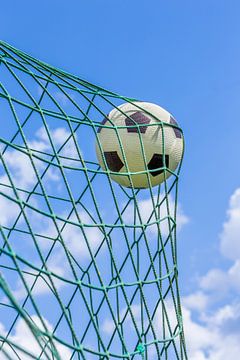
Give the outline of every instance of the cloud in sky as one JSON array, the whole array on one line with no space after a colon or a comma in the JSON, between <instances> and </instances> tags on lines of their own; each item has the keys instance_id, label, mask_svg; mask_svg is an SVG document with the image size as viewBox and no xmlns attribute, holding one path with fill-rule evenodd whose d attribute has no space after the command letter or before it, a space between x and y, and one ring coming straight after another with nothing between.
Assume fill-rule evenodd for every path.
<instances>
[{"instance_id":1,"label":"cloud in sky","mask_svg":"<svg viewBox=\"0 0 240 360\"><path fill-rule=\"evenodd\" d=\"M240 240L239 236L240 232L240 187L230 196L229 206L227 210L227 218L223 225L223 229L220 235L220 240L219 247L223 256L233 261L232 265L226 269L220 268L212 268L203 276L199 280L197 291L183 298L183 309L184 325L190 359L199 360L235 360L239 358L240 350L240 304L239 300L240 288ZM224 300L227 299L227 303L224 305ZM217 305L219 299L221 305Z\"/></svg>"},{"instance_id":2,"label":"cloud in sky","mask_svg":"<svg viewBox=\"0 0 240 360\"><path fill-rule=\"evenodd\" d=\"M41 348L35 338L25 321L21 317L17 323L15 327L14 332L9 337L10 340L36 356L37 359L41 352ZM72 352L67 348L61 344L55 341L54 343L58 352L61 356L62 359L70 359ZM16 355L6 343L3 348L8 354L12 360L16 360L20 358L16 356ZM39 318L35 314L30 318L34 323L40 330L44 329L42 324ZM49 332L53 332L53 326L50 322L43 318L43 320ZM16 350L21 359L22 360L28 360L31 358L23 352ZM4 336L7 332L3 324L0 322L0 334ZM47 354L51 357L49 350ZM42 357L40 358L46 359L46 357Z\"/></svg>"},{"instance_id":3,"label":"cloud in sky","mask_svg":"<svg viewBox=\"0 0 240 360\"><path fill-rule=\"evenodd\" d=\"M9 149L4 152L3 158L9 170L15 187L31 191L32 189L38 181L37 177L29 156L20 151ZM16 218L20 210L20 208L18 204L3 195L0 195L0 224L5 225L11 224ZM28 141L28 146L33 149L40 151L51 151L52 147L45 129L41 126L36 132L34 137ZM57 149L69 138L70 132L64 128L61 127L50 130L52 141ZM72 158L77 158L77 152L72 136L66 143L61 151L61 155ZM59 174L55 168L50 166L44 176L45 182L50 185L58 183L60 179ZM33 160L39 175L41 175L47 166L46 162L39 160L34 157ZM1 174L0 177L0 184L11 185L2 163L1 162L0 167ZM8 188L5 186L0 186L0 191L5 194L15 199L16 197L12 189ZM22 200L26 200L27 193L19 192ZM31 197L31 204L37 208L37 201ZM70 164L68 160L63 160L64 163Z\"/></svg>"},{"instance_id":4,"label":"cloud in sky","mask_svg":"<svg viewBox=\"0 0 240 360\"><path fill-rule=\"evenodd\" d=\"M140 218L143 223L147 222L151 215L150 223L156 221L156 217L154 213L154 209L157 204L157 198L158 197L154 196L154 205L150 198L141 200L138 203L139 214L138 219L138 223L140 223ZM177 218L177 229L180 231L184 225L189 222L189 218L184 212L180 203L179 202L178 206L176 218ZM133 223L134 219L134 205L132 202L129 207L128 207L123 215L124 221L128 223ZM166 236L169 232L169 227L168 222L169 221L165 220L160 223L160 228L163 235ZM172 218L174 218L174 202L173 198L170 194L168 197L169 213ZM160 211L160 218L162 219L168 215L167 206L166 200L161 204ZM159 229L155 226L150 226L149 229L152 233L156 233ZM161 197L160 201L163 199Z\"/></svg>"},{"instance_id":5,"label":"cloud in sky","mask_svg":"<svg viewBox=\"0 0 240 360\"><path fill-rule=\"evenodd\" d=\"M5 226L13 222L16 218L19 213L20 207L19 209L19 205L14 202L10 200L6 197L2 195L0 195L0 224L3 226ZM5 187L4 192L6 195L13 196L13 194L12 190L6 188ZM3 179L0 179L0 183L1 181ZM3 191L2 187L1 190Z\"/></svg>"},{"instance_id":6,"label":"cloud in sky","mask_svg":"<svg viewBox=\"0 0 240 360\"><path fill-rule=\"evenodd\" d=\"M86 265L86 261L90 259L90 253L86 244L83 233L79 227L75 225L67 224L62 232L62 238L68 250L77 260L79 265L83 266ZM54 248L46 264L49 271L59 276L66 278L74 279L71 269L69 265L69 261L62 245L59 242L54 244ZM34 270L31 270L32 275L28 274L24 274L24 278L30 289L34 282L32 293L33 296L42 296L51 293L52 286L48 276L44 275L44 274L35 281L38 272ZM103 235L98 228L99 227L86 227L84 230L88 243L93 255L98 247L103 238ZM23 299L27 296L27 292L21 280L19 279L14 287L13 293L17 300ZM42 222L43 230L40 232L53 238L57 238L57 231L53 223L49 224L47 221L45 225ZM66 287L68 283L53 276L51 277L57 290L59 291ZM43 241L39 241L38 244L40 250L44 253L49 250L49 248L52 244L51 240L49 244L46 239ZM82 222L88 224L93 224L91 219L87 214L82 211L78 213ZM76 215L72 215L69 220L72 221L77 222ZM39 267L41 267L40 263L35 258L34 265ZM29 268L25 267L21 270L29 271ZM66 218L67 216L64 212L61 217Z\"/></svg>"},{"instance_id":7,"label":"cloud in sky","mask_svg":"<svg viewBox=\"0 0 240 360\"><path fill-rule=\"evenodd\" d=\"M240 260L236 260L232 266L226 270L223 270L219 268L214 268L209 270L200 280L200 285L203 290L215 292L215 294L228 294L231 290L236 292L240 292Z\"/></svg>"},{"instance_id":8,"label":"cloud in sky","mask_svg":"<svg viewBox=\"0 0 240 360\"><path fill-rule=\"evenodd\" d=\"M222 231L220 235L220 250L222 254L225 258L231 259L233 262L231 266L225 270L221 268L213 268L208 271L205 275L201 277L200 282L200 287L206 292L212 291L216 294L228 295L231 290L238 293L240 292L240 187L234 191L234 192L230 198L229 205L227 212L227 220L224 222Z\"/></svg>"},{"instance_id":9,"label":"cloud in sky","mask_svg":"<svg viewBox=\"0 0 240 360\"><path fill-rule=\"evenodd\" d=\"M70 131L63 127L59 127L51 130L50 128L50 132L51 138L56 150L64 144L64 145L60 152L61 155L66 157L73 158L79 158L76 147L72 135ZM48 150L52 148L48 135L45 128L41 126L36 133L36 135L41 141L45 146L46 150ZM76 140L77 138L77 134L75 133L74 135Z\"/></svg>"},{"instance_id":10,"label":"cloud in sky","mask_svg":"<svg viewBox=\"0 0 240 360\"><path fill-rule=\"evenodd\" d=\"M183 300L182 312L184 321L185 336L187 341L187 347L189 359L194 360L237 360L240 352L240 337L239 333L240 327L240 304L226 305L221 307L210 315L205 313L206 307L206 298L200 294L196 294L190 298ZM174 308L167 300L165 304L167 310L169 321L173 328L176 323L176 316ZM161 337L162 312L159 307L155 321L155 328L159 337ZM113 331L115 327L113 321L109 319L105 319L102 328L104 332L110 335ZM137 324L140 326L141 312L141 306L135 304L133 309ZM149 349L149 356L155 360L156 352L151 346ZM125 326L130 327L130 316L126 321ZM200 299L201 306L198 306L194 303ZM122 314L125 313L123 309Z\"/></svg>"},{"instance_id":11,"label":"cloud in sky","mask_svg":"<svg viewBox=\"0 0 240 360\"><path fill-rule=\"evenodd\" d=\"M37 182L37 178L30 160L28 156L17 150L7 150L3 157L9 169L15 186L20 188L32 190ZM82 233L78 227L68 224L63 231L63 237L69 249L79 258L86 259L89 255ZM0 224L6 226L12 226L21 210L19 205L5 196L0 195ZM31 211L28 215L28 219L36 231L41 234L52 236L56 236L56 229L51 225L47 217L40 216L37 212ZM28 141L29 147L39 151L47 151L51 150L51 145L45 129L41 127L36 132L34 137ZM65 272L67 260L62 247L61 251L50 260L47 264L50 270L60 275L67 274L69 270ZM64 128L61 127L50 130L51 138L57 149L69 138L70 132ZM85 229L90 245L94 250L100 241L100 232L95 226ZM51 292L43 279L39 277L34 287L33 295L41 295ZM72 138L70 138L60 153L64 156L72 157L76 156L76 149ZM54 186L59 180L59 175L50 167L45 176L50 186ZM18 300L23 298L27 295L20 280L14 285L14 293ZM34 158L34 162L40 174L43 172L47 164ZM1 185L0 190L5 194L15 199L15 195L12 189ZM10 185L9 179L5 173L2 165L1 169L0 183ZM25 275L26 283L31 286L36 276ZM79 216L83 222L92 223L85 213L82 212ZM37 198L31 198L31 205L36 208L41 207ZM58 290L63 287L64 282L54 278L54 282ZM26 193L19 192L21 199L25 200L27 196ZM18 226L24 224L22 214L18 222ZM39 246L44 248L44 241L39 241ZM12 245L15 251L15 245L19 244L16 240ZM74 221L77 218L72 216L70 220ZM45 278L49 284L49 280L46 276ZM28 243L29 247L34 244ZM62 213L64 219L66 214ZM34 270L32 274L37 274Z\"/></svg>"},{"instance_id":12,"label":"cloud in sky","mask_svg":"<svg viewBox=\"0 0 240 360\"><path fill-rule=\"evenodd\" d=\"M32 297L43 295L50 294L53 289L53 287L49 278L49 277L43 274L36 279L38 272L34 270L31 270L32 275L28 274L23 275L27 285L30 289L34 283L33 289L31 291ZM13 290L13 294L18 301L24 299L28 294L22 281L19 278L16 284L15 290ZM65 274L65 270L64 261L61 265L60 258L55 259L55 263L49 264L48 263L48 267L51 271L59 276L63 276L67 274ZM55 289L58 291L68 284L57 278L52 276L51 278L54 284Z\"/></svg>"},{"instance_id":13,"label":"cloud in sky","mask_svg":"<svg viewBox=\"0 0 240 360\"><path fill-rule=\"evenodd\" d=\"M188 295L183 298L183 304L187 309L200 311L204 311L206 308L209 302L209 298L203 291L199 290L195 292Z\"/></svg>"},{"instance_id":14,"label":"cloud in sky","mask_svg":"<svg viewBox=\"0 0 240 360\"><path fill-rule=\"evenodd\" d=\"M57 221L59 230L65 225L61 232L61 237L65 244L69 252L78 260L80 265L85 264L85 260L90 258L90 254L89 247L93 255L103 239L104 235L97 226L96 227L89 215L83 209L77 213L78 217L75 212L70 216L66 224L61 221ZM51 222L48 227L41 231L42 234L48 234L51 238L55 238L60 237L56 228L52 222ZM63 258L67 261L63 247L59 247L58 250L58 257L57 255L59 265L63 263ZM63 219L67 219L69 214L63 211L60 215ZM80 227L78 218L83 223L90 226ZM44 248L44 241L42 245ZM46 242L47 248L49 246Z\"/></svg>"},{"instance_id":15,"label":"cloud in sky","mask_svg":"<svg viewBox=\"0 0 240 360\"><path fill-rule=\"evenodd\" d=\"M21 188L29 188L37 182L37 176L31 161L30 157L23 152L16 150L8 150L4 152L3 158L12 176L14 185ZM56 150L66 142L60 153L63 156L72 158L77 157L76 147L73 140L70 136L70 131L60 127L52 130L50 130L51 138ZM52 146L46 131L44 127L42 127L37 130L34 138L28 141L29 148L39 151L49 151L53 154ZM45 176L49 181L59 181L59 176L54 167L49 167ZM38 159L33 157L34 164L37 170L40 175L47 166L47 163ZM1 176L1 183L10 184L6 174ZM1 171L5 173L5 171L1 163Z\"/></svg>"},{"instance_id":16,"label":"cloud in sky","mask_svg":"<svg viewBox=\"0 0 240 360\"><path fill-rule=\"evenodd\" d=\"M72 104L71 100L69 99L67 95L65 95L63 91L59 89L60 90L56 91L52 94L56 99L62 107L66 107ZM71 92L69 95L69 89L68 92L65 88L65 91L70 97L73 101L75 101L76 95L74 92Z\"/></svg>"},{"instance_id":17,"label":"cloud in sky","mask_svg":"<svg viewBox=\"0 0 240 360\"><path fill-rule=\"evenodd\" d=\"M238 323L240 314L239 305L227 305L220 308L214 312L212 316L200 314L197 320L193 320L193 312L188 308L183 305L183 310L184 326L188 349L190 359L199 360L234 360L238 359L240 352L240 337L239 332L233 331L233 327L235 327L235 322L237 318Z\"/></svg>"},{"instance_id":18,"label":"cloud in sky","mask_svg":"<svg viewBox=\"0 0 240 360\"><path fill-rule=\"evenodd\" d=\"M224 257L226 257L232 260L240 260L240 188L237 188L230 198L229 205L227 212L227 219L223 226L223 230L220 237L221 239L220 249Z\"/></svg>"},{"instance_id":19,"label":"cloud in sky","mask_svg":"<svg viewBox=\"0 0 240 360\"><path fill-rule=\"evenodd\" d=\"M130 313L127 307L124 307L120 312L119 318L122 323L124 318L124 324L126 331L131 331L129 330L134 329L134 327ZM131 311L136 323L139 328L141 327L141 308L140 304L132 304L131 307ZM106 333L110 335L112 334L115 328L115 325L113 320L109 318L106 318L103 323L101 329ZM147 319L145 319L145 326L147 326ZM117 319L117 317L114 318Z\"/></svg>"}]
</instances>

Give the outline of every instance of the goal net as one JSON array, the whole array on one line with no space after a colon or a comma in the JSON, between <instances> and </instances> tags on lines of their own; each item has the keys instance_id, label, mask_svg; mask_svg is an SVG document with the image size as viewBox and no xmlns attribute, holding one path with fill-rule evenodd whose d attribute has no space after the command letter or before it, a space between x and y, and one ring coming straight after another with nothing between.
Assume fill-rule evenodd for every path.
<instances>
[{"instance_id":1,"label":"goal net","mask_svg":"<svg viewBox=\"0 0 240 360\"><path fill-rule=\"evenodd\" d=\"M1 359L82 359L86 360L99 359L187 359L184 338L178 283L177 251L176 246L177 190L180 167L159 186L140 189L123 187L111 180L111 172L101 168L97 160L94 143L98 137L98 130L109 111L123 103L137 101L113 93L40 61L4 43L0 42L0 205L0 349Z\"/></svg>"}]
</instances>

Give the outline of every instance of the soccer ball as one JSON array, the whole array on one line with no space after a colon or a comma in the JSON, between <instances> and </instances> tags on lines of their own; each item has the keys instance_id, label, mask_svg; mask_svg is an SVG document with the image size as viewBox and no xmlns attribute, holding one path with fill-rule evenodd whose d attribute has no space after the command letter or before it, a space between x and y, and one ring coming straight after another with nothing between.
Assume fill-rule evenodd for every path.
<instances>
[{"instance_id":1,"label":"soccer ball","mask_svg":"<svg viewBox=\"0 0 240 360\"><path fill-rule=\"evenodd\" d=\"M183 137L177 123L171 114L159 106L155 104L144 102L135 102L131 103L125 103L114 109L110 113L102 122L98 129L98 139L96 142L96 152L99 163L103 170L109 170L110 177L122 186L138 188L145 188L158 185L168 178L177 167L183 155Z\"/></svg>"}]
</instances>

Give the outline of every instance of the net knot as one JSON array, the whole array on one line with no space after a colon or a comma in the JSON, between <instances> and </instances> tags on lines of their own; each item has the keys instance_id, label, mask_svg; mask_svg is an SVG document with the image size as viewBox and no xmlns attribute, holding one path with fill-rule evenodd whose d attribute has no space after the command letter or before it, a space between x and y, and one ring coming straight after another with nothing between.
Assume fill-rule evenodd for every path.
<instances>
[{"instance_id":1,"label":"net knot","mask_svg":"<svg viewBox=\"0 0 240 360\"><path fill-rule=\"evenodd\" d=\"M141 355L145 350L145 345L141 343L137 346L137 350Z\"/></svg>"}]
</instances>

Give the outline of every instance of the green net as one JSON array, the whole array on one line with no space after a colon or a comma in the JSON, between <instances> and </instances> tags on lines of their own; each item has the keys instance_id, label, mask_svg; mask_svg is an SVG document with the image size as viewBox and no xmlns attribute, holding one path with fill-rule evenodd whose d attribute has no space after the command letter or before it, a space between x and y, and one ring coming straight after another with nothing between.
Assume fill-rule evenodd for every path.
<instances>
[{"instance_id":1,"label":"green net","mask_svg":"<svg viewBox=\"0 0 240 360\"><path fill-rule=\"evenodd\" d=\"M5 43L0 41L0 112L1 116L0 147L1 154L0 177L0 352L0 359L86 359L187 359L184 338L178 284L176 239L177 187L180 168L159 186L140 189L123 187L111 180L111 171L100 167L96 157L95 147L99 126L105 127L102 121L112 109L125 102L131 103L136 100L120 96L39 61ZM124 174L131 179L132 173ZM162 171L169 171L164 165ZM151 172L146 168L147 177Z\"/></svg>"}]
</instances>

